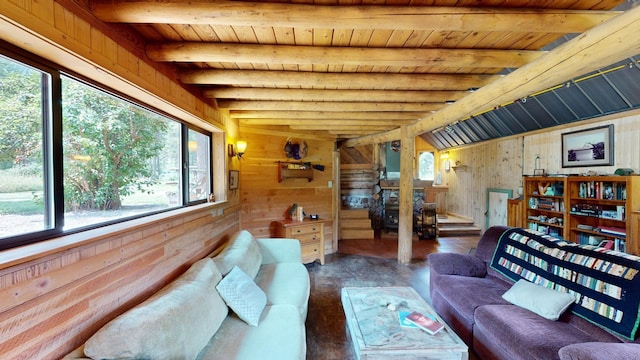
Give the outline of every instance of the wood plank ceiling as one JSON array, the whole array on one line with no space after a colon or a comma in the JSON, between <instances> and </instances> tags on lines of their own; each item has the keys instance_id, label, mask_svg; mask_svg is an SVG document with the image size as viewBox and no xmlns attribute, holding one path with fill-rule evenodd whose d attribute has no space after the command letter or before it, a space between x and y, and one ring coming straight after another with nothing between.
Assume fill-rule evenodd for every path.
<instances>
[{"instance_id":1,"label":"wood plank ceiling","mask_svg":"<svg viewBox=\"0 0 640 360\"><path fill-rule=\"evenodd\" d=\"M545 52L539 50L565 34L581 33L619 14L611 10L624 0L364 0L286 0L276 1L90 0L90 11L99 19L107 23L127 24L143 38L146 55L153 61L174 64L183 83L198 88L207 100L224 109L243 126L286 126L293 130L321 131L338 139L351 138L396 129L401 125L413 123L499 78L505 68L515 69L535 60Z\"/></svg>"}]
</instances>

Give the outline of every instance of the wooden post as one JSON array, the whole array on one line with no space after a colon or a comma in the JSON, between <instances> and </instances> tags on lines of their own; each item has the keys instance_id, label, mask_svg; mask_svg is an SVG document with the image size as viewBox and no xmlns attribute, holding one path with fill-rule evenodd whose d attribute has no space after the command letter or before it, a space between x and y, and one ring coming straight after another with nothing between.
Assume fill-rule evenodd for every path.
<instances>
[{"instance_id":1,"label":"wooden post","mask_svg":"<svg viewBox=\"0 0 640 360\"><path fill-rule=\"evenodd\" d=\"M415 141L414 137L408 135L408 131L407 126L401 126L401 145L400 168L399 201L398 247L398 262L402 264L409 264L412 257L413 212L412 196L413 192L413 171L414 157Z\"/></svg>"}]
</instances>

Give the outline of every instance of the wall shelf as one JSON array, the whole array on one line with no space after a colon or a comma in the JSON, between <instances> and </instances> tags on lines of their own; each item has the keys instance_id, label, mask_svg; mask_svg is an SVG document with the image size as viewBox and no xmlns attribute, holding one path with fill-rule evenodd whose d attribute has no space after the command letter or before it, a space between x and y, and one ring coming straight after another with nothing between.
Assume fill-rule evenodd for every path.
<instances>
[{"instance_id":1,"label":"wall shelf","mask_svg":"<svg viewBox=\"0 0 640 360\"><path fill-rule=\"evenodd\" d=\"M312 165L305 163L283 162L278 161L278 182L282 182L284 179L303 178L307 179L310 183L314 177Z\"/></svg>"}]
</instances>

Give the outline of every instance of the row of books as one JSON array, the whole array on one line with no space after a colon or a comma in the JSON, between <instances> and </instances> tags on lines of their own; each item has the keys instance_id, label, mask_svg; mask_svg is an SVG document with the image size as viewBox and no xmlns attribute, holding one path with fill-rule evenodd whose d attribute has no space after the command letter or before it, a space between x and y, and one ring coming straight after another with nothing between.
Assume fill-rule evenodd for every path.
<instances>
[{"instance_id":1,"label":"row of books","mask_svg":"<svg viewBox=\"0 0 640 360\"><path fill-rule=\"evenodd\" d=\"M579 191L578 196L581 198L587 198L611 200L626 200L626 184L622 183L614 182L591 181L587 182L579 182Z\"/></svg>"},{"instance_id":2,"label":"row of books","mask_svg":"<svg viewBox=\"0 0 640 360\"><path fill-rule=\"evenodd\" d=\"M617 237L612 239L608 239L608 238L604 236L582 233L578 234L578 242L583 245L592 245L602 247L611 250L622 252L626 252L626 243L625 239Z\"/></svg>"},{"instance_id":3,"label":"row of books","mask_svg":"<svg viewBox=\"0 0 640 360\"><path fill-rule=\"evenodd\" d=\"M610 219L619 220L624 221L626 217L624 205L610 206L602 206L591 204L574 204L571 208L570 213L576 215L589 216Z\"/></svg>"},{"instance_id":4,"label":"row of books","mask_svg":"<svg viewBox=\"0 0 640 360\"><path fill-rule=\"evenodd\" d=\"M561 200L554 199L550 198L539 198L538 201L538 208L544 210L564 212L564 202Z\"/></svg>"},{"instance_id":5,"label":"row of books","mask_svg":"<svg viewBox=\"0 0 640 360\"><path fill-rule=\"evenodd\" d=\"M561 237L561 235L559 229L554 227L531 222L528 223L528 228L554 237Z\"/></svg>"}]
</instances>

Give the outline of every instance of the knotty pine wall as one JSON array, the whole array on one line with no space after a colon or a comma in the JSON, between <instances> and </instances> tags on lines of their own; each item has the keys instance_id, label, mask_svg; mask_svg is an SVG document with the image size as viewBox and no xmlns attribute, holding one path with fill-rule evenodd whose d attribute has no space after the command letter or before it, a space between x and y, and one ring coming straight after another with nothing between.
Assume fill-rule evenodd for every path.
<instances>
[{"instance_id":1,"label":"knotty pine wall","mask_svg":"<svg viewBox=\"0 0 640 360\"><path fill-rule=\"evenodd\" d=\"M522 176L533 174L536 153L540 155L538 166L550 174L579 174L592 170L602 174L611 174L618 168L632 168L636 174L640 173L640 116L637 111L632 113L613 115L568 126L563 126L533 134L489 142L482 144L449 151L451 161L458 161L467 167L444 172L444 161L439 166L444 182L450 187L447 196L447 204L449 212L473 218L476 224L484 229L486 225L486 188L512 189L514 198L518 196L517 190L522 184ZM568 132L596 127L614 123L614 166L602 166L587 168L561 168L561 134Z\"/></svg>"},{"instance_id":2,"label":"knotty pine wall","mask_svg":"<svg viewBox=\"0 0 640 360\"><path fill-rule=\"evenodd\" d=\"M138 303L182 273L194 262L225 243L229 237L240 229L239 195L226 193L227 169L239 166L237 162L214 154L213 166L216 197L221 201L178 210L10 250L0 251L0 356L4 359L55 359L63 356L81 344L102 325L128 308ZM111 87L181 119L214 132L215 153L225 152L224 140L233 142L238 130L232 121L182 87L169 70L144 60L141 49L136 49L123 34L105 33L105 26L95 22L83 12L73 13L78 8L74 0L22 0L18 1L2 1L0 8L0 39Z\"/></svg>"},{"instance_id":3,"label":"knotty pine wall","mask_svg":"<svg viewBox=\"0 0 640 360\"><path fill-rule=\"evenodd\" d=\"M266 237L274 235L273 221L285 219L288 208L294 203L302 207L307 214L317 214L324 219L334 219L334 201L333 188L328 186L330 181L333 185L339 183L333 178L338 175L333 172L334 139L330 137L325 138L313 133L293 132L277 127L259 129L240 126L240 140L246 140L248 144L244 159L240 161L240 190L241 215L241 227L250 231L255 237ZM277 172L277 161L308 162L325 166L324 171L313 170L314 178L310 183L307 179L286 179L279 183ZM289 137L295 143L301 143L304 139L308 146L308 156L300 160L288 159L285 154L284 147ZM327 223L325 227L325 254L337 251L332 223Z\"/></svg>"}]
</instances>

